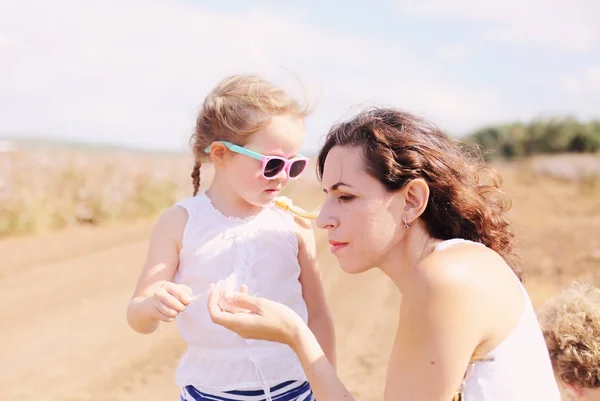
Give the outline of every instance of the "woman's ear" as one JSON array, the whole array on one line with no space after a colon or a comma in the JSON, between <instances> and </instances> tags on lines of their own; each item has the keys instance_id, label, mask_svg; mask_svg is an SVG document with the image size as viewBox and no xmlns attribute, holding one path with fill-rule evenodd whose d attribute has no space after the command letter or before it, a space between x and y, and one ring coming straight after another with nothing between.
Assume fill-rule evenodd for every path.
<instances>
[{"instance_id":1,"label":"woman's ear","mask_svg":"<svg viewBox=\"0 0 600 401\"><path fill-rule=\"evenodd\" d=\"M418 178L407 182L402 190L405 201L403 211L404 217L409 224L422 215L426 208L428 203L430 193L428 184L422 179Z\"/></svg>"}]
</instances>

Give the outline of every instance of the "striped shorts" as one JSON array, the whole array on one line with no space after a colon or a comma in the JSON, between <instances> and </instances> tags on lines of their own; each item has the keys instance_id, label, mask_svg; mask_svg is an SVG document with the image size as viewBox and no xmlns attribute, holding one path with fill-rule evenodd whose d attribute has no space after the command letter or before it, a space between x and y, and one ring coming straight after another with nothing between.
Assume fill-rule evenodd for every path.
<instances>
[{"instance_id":1,"label":"striped shorts","mask_svg":"<svg viewBox=\"0 0 600 401\"><path fill-rule=\"evenodd\" d=\"M192 386L188 385L182 389L180 396L180 401L266 401L266 393L262 390L235 390L223 392L202 392ZM270 397L272 401L314 401L314 397L308 381L287 381L270 388Z\"/></svg>"}]
</instances>

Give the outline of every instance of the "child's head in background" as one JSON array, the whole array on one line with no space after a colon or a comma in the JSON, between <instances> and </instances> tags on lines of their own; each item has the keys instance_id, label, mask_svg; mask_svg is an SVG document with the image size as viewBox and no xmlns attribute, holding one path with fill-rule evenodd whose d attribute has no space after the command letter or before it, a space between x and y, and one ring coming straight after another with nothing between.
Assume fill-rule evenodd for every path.
<instances>
[{"instance_id":1,"label":"child's head in background","mask_svg":"<svg viewBox=\"0 0 600 401\"><path fill-rule=\"evenodd\" d=\"M304 119L309 112L282 89L256 76L246 75L235 75L224 79L208 94L198 115L195 131L191 139L195 162L192 174L195 195L198 191L200 183L200 163L212 160L215 167L215 177L211 187L222 196L235 198L235 203L244 203L251 207L261 207L273 200L286 184L289 178L295 179L303 172L308 160L298 154L305 136Z\"/></svg>"},{"instance_id":2,"label":"child's head in background","mask_svg":"<svg viewBox=\"0 0 600 401\"><path fill-rule=\"evenodd\" d=\"M554 371L562 387L572 394L576 399L588 401L600 401L600 289L584 283L574 283L554 297L547 301L539 312L539 319L550 355Z\"/></svg>"}]
</instances>

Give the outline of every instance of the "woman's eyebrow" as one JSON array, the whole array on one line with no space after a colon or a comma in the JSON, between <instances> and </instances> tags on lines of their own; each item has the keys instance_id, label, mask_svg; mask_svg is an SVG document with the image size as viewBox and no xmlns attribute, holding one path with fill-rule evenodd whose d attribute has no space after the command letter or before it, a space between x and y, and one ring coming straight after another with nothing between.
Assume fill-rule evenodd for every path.
<instances>
[{"instance_id":1,"label":"woman's eyebrow","mask_svg":"<svg viewBox=\"0 0 600 401\"><path fill-rule=\"evenodd\" d=\"M346 183L339 181L330 187L330 190L334 191L338 190L340 186L344 186L352 188L352 186ZM323 191L326 193L329 191L325 188L323 188Z\"/></svg>"}]
</instances>

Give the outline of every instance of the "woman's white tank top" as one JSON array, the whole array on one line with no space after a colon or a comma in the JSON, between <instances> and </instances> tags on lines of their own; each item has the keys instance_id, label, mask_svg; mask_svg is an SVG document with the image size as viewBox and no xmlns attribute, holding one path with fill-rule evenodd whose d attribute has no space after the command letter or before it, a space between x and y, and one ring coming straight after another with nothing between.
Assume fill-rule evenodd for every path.
<instances>
[{"instance_id":1,"label":"woman's white tank top","mask_svg":"<svg viewBox=\"0 0 600 401\"><path fill-rule=\"evenodd\" d=\"M176 382L180 386L192 385L201 390L210 391L221 391L247 389L262 389L266 392L269 387L290 380L307 380L297 357L287 345L271 342L244 339L235 333L212 322L207 309L207 297L210 284L215 283L219 288L239 289L241 284L247 284L250 294L270 299L286 305L292 309L306 322L308 317L299 279L298 244L294 219L290 213L271 204L256 215L245 219L223 216L212 204L204 191L199 194L176 203L188 212L188 221L184 231L179 266L173 281L190 286L193 291L195 300L175 319L180 333L188 345L176 371Z\"/></svg>"}]
</instances>

